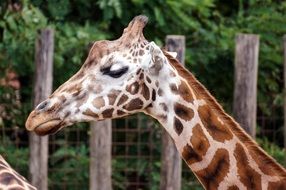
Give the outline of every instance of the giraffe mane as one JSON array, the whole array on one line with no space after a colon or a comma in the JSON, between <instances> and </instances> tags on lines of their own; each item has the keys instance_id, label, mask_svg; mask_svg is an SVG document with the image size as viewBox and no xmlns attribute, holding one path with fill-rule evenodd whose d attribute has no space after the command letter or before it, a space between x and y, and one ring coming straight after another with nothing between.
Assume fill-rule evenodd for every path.
<instances>
[{"instance_id":1,"label":"giraffe mane","mask_svg":"<svg viewBox=\"0 0 286 190\"><path fill-rule=\"evenodd\" d=\"M172 67L178 71L179 75L185 79L188 83L190 87L194 90L195 94L199 94L207 103L210 107L220 118L238 138L246 147L252 154L258 156L261 162L263 163L262 166L269 167L269 166L281 177L286 178L286 170L271 157L247 134L235 120L229 115L224 111L222 107L217 101L209 92L195 77L195 76L181 65L178 60L173 57L163 50L164 54L167 58Z\"/></svg>"}]
</instances>

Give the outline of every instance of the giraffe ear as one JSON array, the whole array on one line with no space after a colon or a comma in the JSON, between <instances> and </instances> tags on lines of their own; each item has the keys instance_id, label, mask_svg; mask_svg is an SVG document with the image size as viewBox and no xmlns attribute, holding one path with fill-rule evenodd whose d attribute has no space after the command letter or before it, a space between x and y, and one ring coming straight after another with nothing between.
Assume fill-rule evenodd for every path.
<instances>
[{"instance_id":1,"label":"giraffe ear","mask_svg":"<svg viewBox=\"0 0 286 190\"><path fill-rule=\"evenodd\" d=\"M151 59L149 67L149 72L154 75L158 75L159 71L162 69L164 61L164 55L160 48L153 42L151 42L150 45L150 49Z\"/></svg>"}]
</instances>

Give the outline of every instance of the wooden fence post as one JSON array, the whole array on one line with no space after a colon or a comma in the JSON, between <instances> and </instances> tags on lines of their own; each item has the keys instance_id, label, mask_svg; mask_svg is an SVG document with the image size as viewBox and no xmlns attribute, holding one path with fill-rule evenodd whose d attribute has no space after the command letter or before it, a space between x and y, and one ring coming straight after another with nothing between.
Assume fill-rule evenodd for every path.
<instances>
[{"instance_id":1,"label":"wooden fence post","mask_svg":"<svg viewBox=\"0 0 286 190\"><path fill-rule=\"evenodd\" d=\"M173 141L169 135L165 130L163 130L162 139L162 151L161 160L162 162L161 167L161 171L160 190L180 190L181 188L181 182L182 164L182 160L180 154L179 154ZM170 51L177 52L177 58L180 62L180 63L184 65L185 49L185 38L184 36L174 35L168 35L166 38L166 45L167 51Z\"/></svg>"},{"instance_id":2,"label":"wooden fence post","mask_svg":"<svg viewBox=\"0 0 286 190\"><path fill-rule=\"evenodd\" d=\"M112 158L111 154L112 138L112 122L109 118L107 120L95 122L91 122L90 127L91 125L90 146L90 185L89 190L112 190L111 176L112 166L111 160Z\"/></svg>"},{"instance_id":3,"label":"wooden fence post","mask_svg":"<svg viewBox=\"0 0 286 190\"><path fill-rule=\"evenodd\" d=\"M53 62L54 40L54 31L51 29L44 29L39 31L39 35L36 40L35 47L35 62L36 68L34 90L34 99L33 104L34 106L38 105L41 101L45 100L52 92L53 70ZM29 147L30 151L29 168L29 172L31 180L32 185L41 190L48 190L48 136L41 137L36 135L35 133L29 133Z\"/></svg>"},{"instance_id":4,"label":"wooden fence post","mask_svg":"<svg viewBox=\"0 0 286 190\"><path fill-rule=\"evenodd\" d=\"M284 35L283 39L283 43L284 59L284 91L283 89L284 97L284 149L286 150L286 35ZM286 156L285 158L285 164L286 162ZM286 151L285 152L286 155Z\"/></svg>"},{"instance_id":5,"label":"wooden fence post","mask_svg":"<svg viewBox=\"0 0 286 190\"><path fill-rule=\"evenodd\" d=\"M241 125L246 131L249 134L254 138L256 133L256 124L257 90L257 74L258 66L259 44L259 36L251 34L238 34L236 37L235 60L235 84L233 106L233 113L234 117Z\"/></svg>"}]
</instances>

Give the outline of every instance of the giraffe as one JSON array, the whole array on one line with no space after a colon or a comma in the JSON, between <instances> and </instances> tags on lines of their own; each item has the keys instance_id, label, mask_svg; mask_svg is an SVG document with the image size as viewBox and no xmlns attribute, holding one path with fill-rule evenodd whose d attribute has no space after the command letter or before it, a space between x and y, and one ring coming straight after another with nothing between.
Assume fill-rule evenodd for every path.
<instances>
[{"instance_id":1,"label":"giraffe","mask_svg":"<svg viewBox=\"0 0 286 190\"><path fill-rule=\"evenodd\" d=\"M31 185L25 178L20 175L6 162L4 158L0 155L0 190L36 190L36 188Z\"/></svg>"},{"instance_id":2,"label":"giraffe","mask_svg":"<svg viewBox=\"0 0 286 190\"><path fill-rule=\"evenodd\" d=\"M141 15L134 18L124 30L122 35L119 39L112 41L99 41L94 43L85 62L79 71L53 93L49 98L38 105L30 114L26 122L27 130L36 132L40 136L54 133L65 127L78 122L99 120L122 117L138 112L142 112L158 120L173 139L176 146L182 157L205 189L264 189L286 189L286 170L262 150L242 129L222 108L206 89L189 71L182 67L172 55L161 49L153 42L148 42L143 35L143 29L148 21L147 17Z\"/></svg>"}]
</instances>

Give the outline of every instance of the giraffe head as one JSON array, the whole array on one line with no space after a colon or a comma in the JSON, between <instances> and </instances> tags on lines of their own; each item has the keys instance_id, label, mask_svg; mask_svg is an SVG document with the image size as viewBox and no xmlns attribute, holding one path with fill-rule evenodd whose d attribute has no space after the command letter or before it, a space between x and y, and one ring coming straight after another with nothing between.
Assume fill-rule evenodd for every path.
<instances>
[{"instance_id":1,"label":"giraffe head","mask_svg":"<svg viewBox=\"0 0 286 190\"><path fill-rule=\"evenodd\" d=\"M156 97L155 89L158 84L154 78L158 76L159 71L162 70L163 66L166 61L162 51L154 42L148 42L143 35L143 29L147 22L148 18L144 16L136 16L129 24L119 39L112 41L99 41L94 43L85 62L79 71L66 82L62 85L47 99L38 105L30 114L26 122L26 128L31 131L35 131L38 135L44 135L54 133L64 127L78 122L100 120L110 118L116 118L142 111L151 106Z\"/></svg>"}]
</instances>

